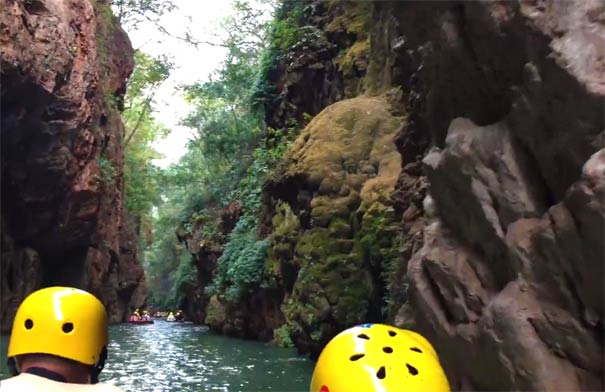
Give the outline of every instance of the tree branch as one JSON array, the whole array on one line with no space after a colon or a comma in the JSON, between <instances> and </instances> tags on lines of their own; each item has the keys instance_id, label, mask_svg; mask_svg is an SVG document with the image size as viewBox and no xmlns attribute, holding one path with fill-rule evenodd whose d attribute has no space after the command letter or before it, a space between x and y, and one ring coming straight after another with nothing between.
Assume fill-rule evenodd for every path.
<instances>
[{"instance_id":1,"label":"tree branch","mask_svg":"<svg viewBox=\"0 0 605 392\"><path fill-rule=\"evenodd\" d=\"M156 26L160 32L175 39L183 41L192 45L196 47L203 44L218 47L228 47L227 45L220 43L213 42L202 40L197 40L192 37L188 32L185 33L185 37L175 35L171 33L156 20L151 19L148 15L140 14L143 17L148 21L156 25Z\"/></svg>"},{"instance_id":2,"label":"tree branch","mask_svg":"<svg viewBox=\"0 0 605 392\"><path fill-rule=\"evenodd\" d=\"M144 117L148 112L150 108L151 102L157 90L151 94L151 95L146 98L142 111L137 120L137 122L125 140L123 145L125 149L126 148L130 142L141 124Z\"/></svg>"}]
</instances>

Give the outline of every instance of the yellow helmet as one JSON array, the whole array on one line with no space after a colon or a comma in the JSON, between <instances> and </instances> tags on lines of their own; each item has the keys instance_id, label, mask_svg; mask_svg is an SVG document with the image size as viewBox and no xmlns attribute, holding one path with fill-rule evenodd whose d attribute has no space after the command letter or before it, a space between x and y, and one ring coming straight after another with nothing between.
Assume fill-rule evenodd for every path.
<instances>
[{"instance_id":1,"label":"yellow helmet","mask_svg":"<svg viewBox=\"0 0 605 392\"><path fill-rule=\"evenodd\" d=\"M73 360L88 365L102 365L105 359L108 340L107 317L104 305L93 295L85 291L68 287L50 287L33 292L22 302L17 311L13 325L7 354L9 358L24 354L49 354Z\"/></svg>"},{"instance_id":2,"label":"yellow helmet","mask_svg":"<svg viewBox=\"0 0 605 392\"><path fill-rule=\"evenodd\" d=\"M441 367L435 350L425 338L414 332L380 324L364 324L343 331L331 340L323 350L316 364L311 381L310 392L364 392L379 391L383 392L402 391L427 391L438 392L450 390L448 381Z\"/></svg>"}]
</instances>

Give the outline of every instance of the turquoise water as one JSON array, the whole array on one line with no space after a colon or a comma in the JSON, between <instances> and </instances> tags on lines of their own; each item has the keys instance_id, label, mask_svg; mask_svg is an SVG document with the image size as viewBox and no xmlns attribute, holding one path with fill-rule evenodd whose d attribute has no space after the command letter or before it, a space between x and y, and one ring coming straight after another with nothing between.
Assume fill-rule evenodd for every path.
<instances>
[{"instance_id":1,"label":"turquoise water","mask_svg":"<svg viewBox=\"0 0 605 392\"><path fill-rule=\"evenodd\" d=\"M109 361L101 375L101 381L116 385L127 391L147 391L152 392L185 391L308 391L314 363L297 355L295 350L275 347L269 344L217 336L209 332L206 327L185 323L170 323L157 319L154 325L139 325L123 324L110 327ZM7 377L6 358L7 336L0 336L0 379Z\"/></svg>"}]
</instances>

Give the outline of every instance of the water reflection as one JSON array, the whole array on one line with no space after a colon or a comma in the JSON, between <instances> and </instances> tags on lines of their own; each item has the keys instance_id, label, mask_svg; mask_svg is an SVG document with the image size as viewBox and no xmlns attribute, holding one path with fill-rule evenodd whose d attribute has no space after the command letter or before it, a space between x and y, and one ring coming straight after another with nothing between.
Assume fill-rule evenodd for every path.
<instances>
[{"instance_id":1,"label":"water reflection","mask_svg":"<svg viewBox=\"0 0 605 392\"><path fill-rule=\"evenodd\" d=\"M158 319L153 325L139 325L123 324L110 327L110 342L108 363L101 375L101 381L114 384L128 391L148 391L152 392L187 391L308 391L313 363L296 355L295 350L278 348L267 344L228 338L211 334L206 327L185 323L170 323ZM2 336L0 340L1 356L5 358L7 337ZM5 359L1 359L0 378L6 377Z\"/></svg>"}]
</instances>

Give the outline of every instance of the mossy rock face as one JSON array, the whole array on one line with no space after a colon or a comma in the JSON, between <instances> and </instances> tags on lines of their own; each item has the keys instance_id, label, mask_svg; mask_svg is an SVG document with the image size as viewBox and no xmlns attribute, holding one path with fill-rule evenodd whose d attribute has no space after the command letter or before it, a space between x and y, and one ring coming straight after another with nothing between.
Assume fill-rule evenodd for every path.
<instances>
[{"instance_id":1,"label":"mossy rock face","mask_svg":"<svg viewBox=\"0 0 605 392\"><path fill-rule=\"evenodd\" d=\"M401 159L392 139L406 118L393 116L386 97L359 97L337 103L325 109L305 128L286 155L267 190L288 188L291 195L306 193L305 203L298 203L301 198L291 197L287 200L274 200L277 206L271 220L273 225L267 270L277 277L276 281L291 282L286 286L287 298L282 307L294 343L302 350L315 354L339 331L354 324L376 319L381 310L380 301L384 291L383 276L377 273L397 256L397 226L390 197L400 172ZM305 179L294 184L287 179Z\"/></svg>"},{"instance_id":2,"label":"mossy rock face","mask_svg":"<svg viewBox=\"0 0 605 392\"><path fill-rule=\"evenodd\" d=\"M325 263L310 263L300 270L292 295L287 303L283 306L284 314L293 332L293 340L306 351L315 352L324 345L337 333L344 327L364 322L367 316L370 303L374 291L372 275L363 267L361 257L353 258L343 255L339 257L331 257Z\"/></svg>"},{"instance_id":3,"label":"mossy rock face","mask_svg":"<svg viewBox=\"0 0 605 392\"><path fill-rule=\"evenodd\" d=\"M372 8L371 2L366 1L352 2L345 0L329 0L329 10L334 11L337 16L326 26L326 31L332 33L342 31L346 31L347 33L359 36L366 36L368 30Z\"/></svg>"},{"instance_id":4,"label":"mossy rock face","mask_svg":"<svg viewBox=\"0 0 605 392\"><path fill-rule=\"evenodd\" d=\"M206 316L205 323L213 330L218 331L222 331L222 330L227 318L227 313L225 305L221 303L216 295L212 295L206 309Z\"/></svg>"},{"instance_id":5,"label":"mossy rock face","mask_svg":"<svg viewBox=\"0 0 605 392\"><path fill-rule=\"evenodd\" d=\"M347 49L341 51L336 59L336 63L345 81L345 97L351 97L357 95L362 90L364 77L369 63L370 45L368 34L371 19L373 4L368 1L363 1L331 0L329 4L330 13L335 16L325 28L327 35L346 36L351 43Z\"/></svg>"}]
</instances>

